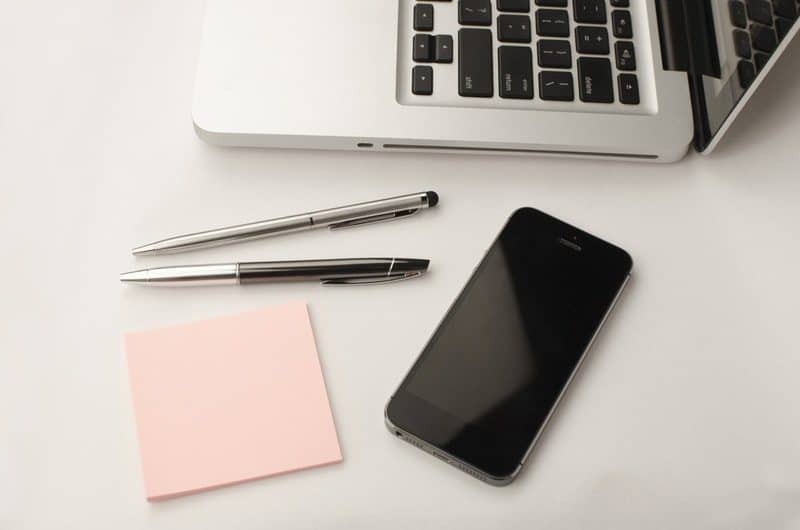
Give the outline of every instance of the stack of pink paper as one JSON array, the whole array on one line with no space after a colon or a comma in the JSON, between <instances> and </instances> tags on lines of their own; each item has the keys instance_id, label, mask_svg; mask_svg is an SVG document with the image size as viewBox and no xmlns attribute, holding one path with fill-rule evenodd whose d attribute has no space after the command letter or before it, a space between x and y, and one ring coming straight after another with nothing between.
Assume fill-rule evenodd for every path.
<instances>
[{"instance_id":1,"label":"stack of pink paper","mask_svg":"<svg viewBox=\"0 0 800 530\"><path fill-rule=\"evenodd\" d=\"M302 302L149 331L131 333L126 336L126 346L147 500L157 500L272 475L341 461L341 454L307 310Z\"/></svg>"}]
</instances>

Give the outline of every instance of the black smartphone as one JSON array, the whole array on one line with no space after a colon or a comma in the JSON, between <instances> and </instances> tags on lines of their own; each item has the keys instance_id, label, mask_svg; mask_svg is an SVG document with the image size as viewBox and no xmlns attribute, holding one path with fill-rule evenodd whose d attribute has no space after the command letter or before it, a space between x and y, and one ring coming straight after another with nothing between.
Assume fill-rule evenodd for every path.
<instances>
[{"instance_id":1,"label":"black smartphone","mask_svg":"<svg viewBox=\"0 0 800 530\"><path fill-rule=\"evenodd\" d=\"M385 408L385 422L390 431L401 438L480 479L494 485L506 485L516 477L630 275L633 260L626 251L533 208L523 208L514 212Z\"/></svg>"}]
</instances>

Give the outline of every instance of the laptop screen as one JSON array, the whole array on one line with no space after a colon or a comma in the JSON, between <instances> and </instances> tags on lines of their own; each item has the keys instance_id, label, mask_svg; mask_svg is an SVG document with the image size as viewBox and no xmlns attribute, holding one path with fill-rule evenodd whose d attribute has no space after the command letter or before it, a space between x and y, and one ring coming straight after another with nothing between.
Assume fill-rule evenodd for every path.
<instances>
[{"instance_id":1,"label":"laptop screen","mask_svg":"<svg viewBox=\"0 0 800 530\"><path fill-rule=\"evenodd\" d=\"M715 135L775 52L782 41L789 35L798 16L799 0L710 0L716 34L721 78L702 76L702 85L706 103L710 135Z\"/></svg>"}]
</instances>

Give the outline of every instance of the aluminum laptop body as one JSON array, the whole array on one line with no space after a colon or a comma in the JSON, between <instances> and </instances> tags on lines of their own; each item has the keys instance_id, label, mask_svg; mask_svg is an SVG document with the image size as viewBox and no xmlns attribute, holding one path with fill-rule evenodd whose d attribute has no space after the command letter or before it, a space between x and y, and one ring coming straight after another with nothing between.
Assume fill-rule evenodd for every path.
<instances>
[{"instance_id":1,"label":"aluminum laptop body","mask_svg":"<svg viewBox=\"0 0 800 530\"><path fill-rule=\"evenodd\" d=\"M213 144L280 148L544 154L667 162L680 159L692 145L701 152L709 152L797 31L795 0L397 0L354 0L289 2L272 0L208 0L193 103L193 122L200 137Z\"/></svg>"}]
</instances>

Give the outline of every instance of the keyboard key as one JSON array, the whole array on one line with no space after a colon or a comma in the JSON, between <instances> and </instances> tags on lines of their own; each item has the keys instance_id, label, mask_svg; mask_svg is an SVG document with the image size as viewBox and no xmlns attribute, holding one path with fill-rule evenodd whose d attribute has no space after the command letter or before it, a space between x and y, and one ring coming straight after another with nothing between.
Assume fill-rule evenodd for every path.
<instances>
[{"instance_id":1,"label":"keyboard key","mask_svg":"<svg viewBox=\"0 0 800 530\"><path fill-rule=\"evenodd\" d=\"M412 71L412 92L416 95L431 95L433 92L433 68L429 66L415 66Z\"/></svg>"},{"instance_id":2,"label":"keyboard key","mask_svg":"<svg viewBox=\"0 0 800 530\"><path fill-rule=\"evenodd\" d=\"M569 26L569 16L566 10L539 9L536 13L536 28L537 34L541 36L558 37L568 37L570 33Z\"/></svg>"},{"instance_id":3,"label":"keyboard key","mask_svg":"<svg viewBox=\"0 0 800 530\"><path fill-rule=\"evenodd\" d=\"M604 0L574 0L574 17L576 22L581 23L589 23L606 24L606 13Z\"/></svg>"},{"instance_id":4,"label":"keyboard key","mask_svg":"<svg viewBox=\"0 0 800 530\"><path fill-rule=\"evenodd\" d=\"M775 15L793 20L798 17L798 9L793 0L773 0L773 10Z\"/></svg>"},{"instance_id":5,"label":"keyboard key","mask_svg":"<svg viewBox=\"0 0 800 530\"><path fill-rule=\"evenodd\" d=\"M530 0L497 0L497 8L499 11L512 12L518 12L522 13L530 11Z\"/></svg>"},{"instance_id":6,"label":"keyboard key","mask_svg":"<svg viewBox=\"0 0 800 530\"><path fill-rule=\"evenodd\" d=\"M491 30L486 29L460 29L459 34L459 95L466 97L493 97L493 42Z\"/></svg>"},{"instance_id":7,"label":"keyboard key","mask_svg":"<svg viewBox=\"0 0 800 530\"><path fill-rule=\"evenodd\" d=\"M612 81L611 64L609 60L605 58L592 58L582 57L578 59L578 72L580 95L581 101L590 102L610 103L614 102Z\"/></svg>"},{"instance_id":8,"label":"keyboard key","mask_svg":"<svg viewBox=\"0 0 800 530\"><path fill-rule=\"evenodd\" d=\"M612 28L614 36L618 38L632 38L633 36L631 16L629 11L615 10L611 12Z\"/></svg>"},{"instance_id":9,"label":"keyboard key","mask_svg":"<svg viewBox=\"0 0 800 530\"><path fill-rule=\"evenodd\" d=\"M745 6L741 1L735 0L730 0L729 5L729 10L731 22L735 26L741 28L747 28L747 17L746 13Z\"/></svg>"},{"instance_id":10,"label":"keyboard key","mask_svg":"<svg viewBox=\"0 0 800 530\"><path fill-rule=\"evenodd\" d=\"M762 53L755 53L754 58L755 65L757 72L761 71L770 59L770 55Z\"/></svg>"},{"instance_id":11,"label":"keyboard key","mask_svg":"<svg viewBox=\"0 0 800 530\"><path fill-rule=\"evenodd\" d=\"M767 25L772 25L772 13L770 3L766 0L747 0L747 13L749 18L754 21Z\"/></svg>"},{"instance_id":12,"label":"keyboard key","mask_svg":"<svg viewBox=\"0 0 800 530\"><path fill-rule=\"evenodd\" d=\"M537 54L539 66L545 68L570 68L572 65L571 51L569 41L563 40L547 40L543 39L538 41L537 46Z\"/></svg>"},{"instance_id":13,"label":"keyboard key","mask_svg":"<svg viewBox=\"0 0 800 530\"><path fill-rule=\"evenodd\" d=\"M632 42L628 41L619 41L615 43L615 51L617 70L628 71L636 70L636 62L634 46Z\"/></svg>"},{"instance_id":14,"label":"keyboard key","mask_svg":"<svg viewBox=\"0 0 800 530\"><path fill-rule=\"evenodd\" d=\"M438 35L434 37L435 51L435 61L438 63L453 63L453 38L449 35Z\"/></svg>"},{"instance_id":15,"label":"keyboard key","mask_svg":"<svg viewBox=\"0 0 800 530\"><path fill-rule=\"evenodd\" d=\"M502 42L527 43L531 43L531 28L530 17L523 15L501 15L497 17L497 24L498 40Z\"/></svg>"},{"instance_id":16,"label":"keyboard key","mask_svg":"<svg viewBox=\"0 0 800 530\"><path fill-rule=\"evenodd\" d=\"M779 17L775 19L775 26L777 33L778 39L781 40L787 35L792 26L794 22L783 18Z\"/></svg>"},{"instance_id":17,"label":"keyboard key","mask_svg":"<svg viewBox=\"0 0 800 530\"><path fill-rule=\"evenodd\" d=\"M633 74L620 74L618 77L618 83L619 99L622 104L635 105L640 103L637 77Z\"/></svg>"},{"instance_id":18,"label":"keyboard key","mask_svg":"<svg viewBox=\"0 0 800 530\"><path fill-rule=\"evenodd\" d=\"M751 55L750 35L746 31L740 30L733 30L733 41L736 54L741 58L750 59Z\"/></svg>"},{"instance_id":19,"label":"keyboard key","mask_svg":"<svg viewBox=\"0 0 800 530\"><path fill-rule=\"evenodd\" d=\"M500 46L498 52L499 94L501 98L522 99L533 99L532 55L530 47L506 46Z\"/></svg>"},{"instance_id":20,"label":"keyboard key","mask_svg":"<svg viewBox=\"0 0 800 530\"><path fill-rule=\"evenodd\" d=\"M610 0L610 5L613 7L629 7L629 0Z\"/></svg>"},{"instance_id":21,"label":"keyboard key","mask_svg":"<svg viewBox=\"0 0 800 530\"><path fill-rule=\"evenodd\" d=\"M544 7L562 7L567 8L567 0L536 0L536 5Z\"/></svg>"},{"instance_id":22,"label":"keyboard key","mask_svg":"<svg viewBox=\"0 0 800 530\"><path fill-rule=\"evenodd\" d=\"M591 54L609 54L609 38L608 33L605 27L587 26L580 26L576 28L576 46L578 53Z\"/></svg>"},{"instance_id":23,"label":"keyboard key","mask_svg":"<svg viewBox=\"0 0 800 530\"><path fill-rule=\"evenodd\" d=\"M749 61L744 60L740 60L737 66L737 70L739 78L741 88L746 89L751 85L754 80L756 76L756 72L753 64Z\"/></svg>"},{"instance_id":24,"label":"keyboard key","mask_svg":"<svg viewBox=\"0 0 800 530\"><path fill-rule=\"evenodd\" d=\"M539 91L541 99L545 100L566 101L574 101L574 95L573 80L571 72L561 72L543 71L539 73Z\"/></svg>"},{"instance_id":25,"label":"keyboard key","mask_svg":"<svg viewBox=\"0 0 800 530\"><path fill-rule=\"evenodd\" d=\"M413 60L416 62L430 62L434 60L433 49L433 38L431 35L423 34L416 34L413 38Z\"/></svg>"},{"instance_id":26,"label":"keyboard key","mask_svg":"<svg viewBox=\"0 0 800 530\"><path fill-rule=\"evenodd\" d=\"M414 7L414 21L413 23L415 31L432 31L434 28L434 7L430 4L416 4Z\"/></svg>"},{"instance_id":27,"label":"keyboard key","mask_svg":"<svg viewBox=\"0 0 800 530\"><path fill-rule=\"evenodd\" d=\"M487 26L491 25L492 20L491 5L490 0L459 0L458 5L459 10L458 15L459 24L464 25L468 25Z\"/></svg>"},{"instance_id":28,"label":"keyboard key","mask_svg":"<svg viewBox=\"0 0 800 530\"><path fill-rule=\"evenodd\" d=\"M768 53L772 53L777 46L777 39L774 31L772 28L758 24L752 24L750 28L751 40L754 49Z\"/></svg>"}]
</instances>

